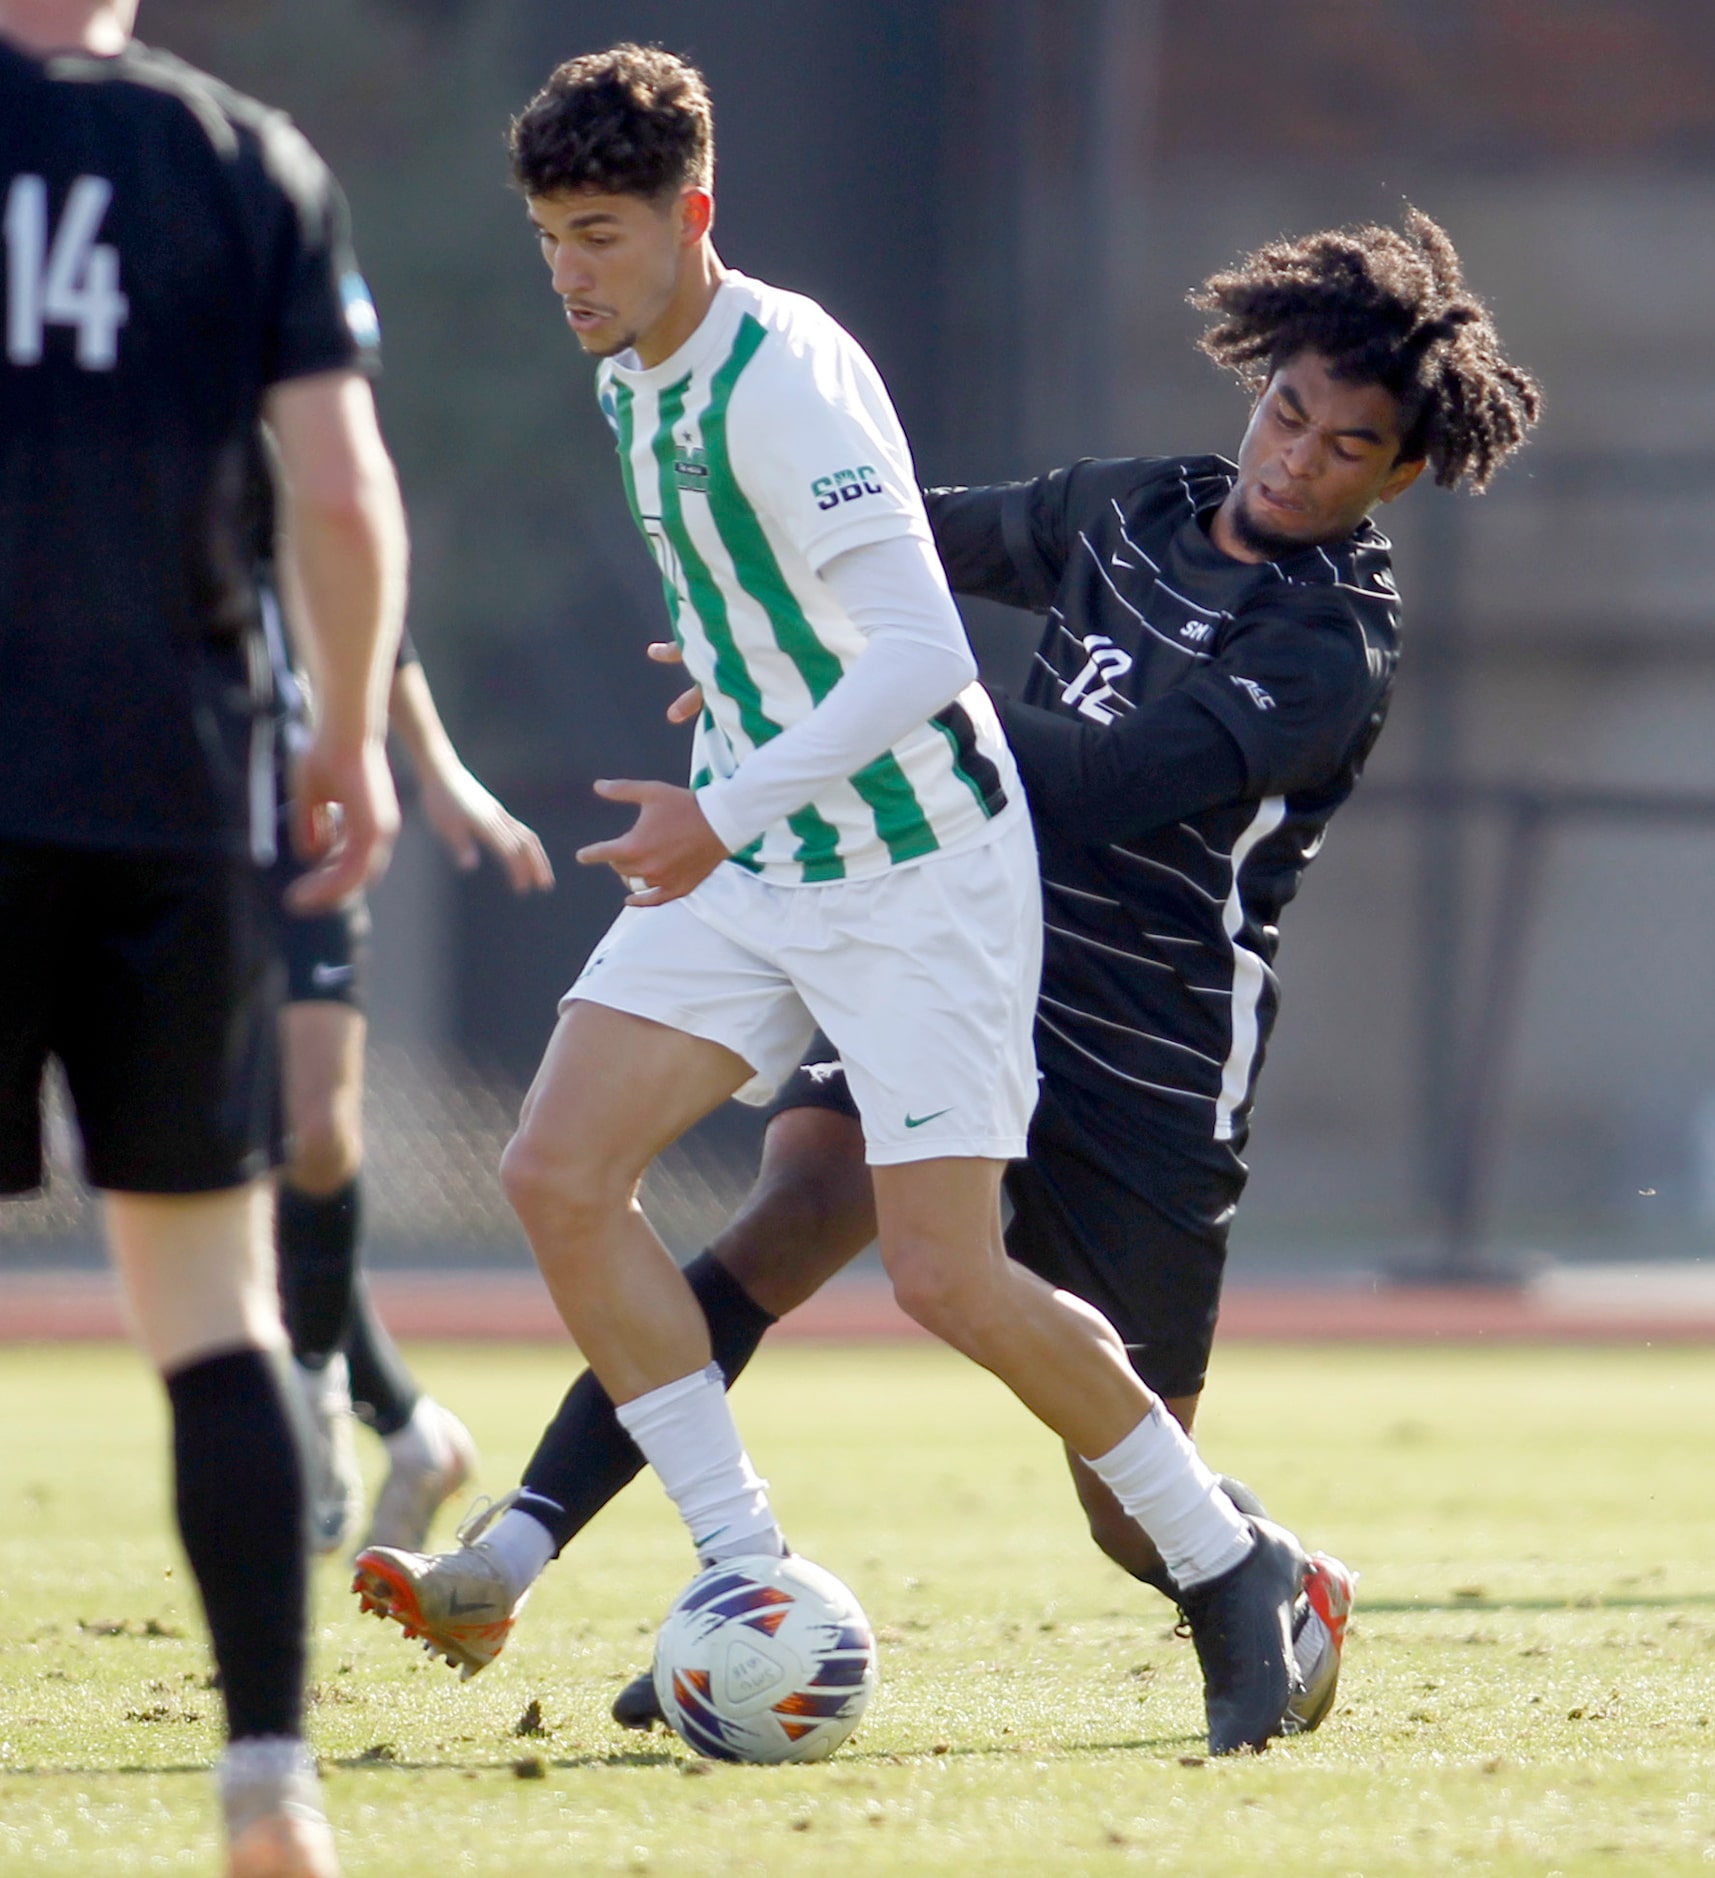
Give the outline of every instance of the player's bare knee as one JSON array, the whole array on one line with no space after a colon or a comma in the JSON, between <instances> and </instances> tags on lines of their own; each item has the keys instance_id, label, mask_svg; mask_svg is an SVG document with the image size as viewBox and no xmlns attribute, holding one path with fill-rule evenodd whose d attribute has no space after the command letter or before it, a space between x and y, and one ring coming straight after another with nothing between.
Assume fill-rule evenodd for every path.
<instances>
[{"instance_id":1,"label":"player's bare knee","mask_svg":"<svg viewBox=\"0 0 1715 1878\"><path fill-rule=\"evenodd\" d=\"M272 1347L283 1343L273 1252L271 1195L265 1182L243 1188L192 1196L105 1195L104 1208L108 1237L125 1288L138 1340L160 1373L169 1374L205 1356L243 1347Z\"/></svg>"},{"instance_id":2,"label":"player's bare knee","mask_svg":"<svg viewBox=\"0 0 1715 1878\"><path fill-rule=\"evenodd\" d=\"M501 1157L500 1179L508 1201L528 1230L535 1227L574 1237L595 1227L629 1204L632 1182L585 1155L547 1145L524 1127L509 1142Z\"/></svg>"},{"instance_id":3,"label":"player's bare knee","mask_svg":"<svg viewBox=\"0 0 1715 1878\"><path fill-rule=\"evenodd\" d=\"M740 1283L790 1284L799 1277L812 1289L855 1256L875 1237L874 1206L865 1169L857 1179L820 1180L816 1168L794 1169L760 1185L710 1249Z\"/></svg>"},{"instance_id":4,"label":"player's bare knee","mask_svg":"<svg viewBox=\"0 0 1715 1878\"><path fill-rule=\"evenodd\" d=\"M980 1343L987 1314L984 1287L973 1285L967 1275L952 1268L931 1244L894 1250L887 1261L896 1302L920 1327L967 1352Z\"/></svg>"},{"instance_id":5,"label":"player's bare knee","mask_svg":"<svg viewBox=\"0 0 1715 1878\"><path fill-rule=\"evenodd\" d=\"M363 1142L357 1115L345 1112L343 1105L331 1104L315 1108L295 1122L288 1140L285 1177L292 1186L308 1194L319 1196L337 1192L356 1178L362 1164Z\"/></svg>"}]
</instances>

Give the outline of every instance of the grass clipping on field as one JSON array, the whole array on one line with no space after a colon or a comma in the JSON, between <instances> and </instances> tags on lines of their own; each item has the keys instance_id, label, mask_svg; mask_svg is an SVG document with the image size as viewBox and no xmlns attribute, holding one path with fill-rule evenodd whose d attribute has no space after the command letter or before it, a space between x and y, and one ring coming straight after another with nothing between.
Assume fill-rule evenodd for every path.
<instances>
[{"instance_id":1,"label":"grass clipping on field","mask_svg":"<svg viewBox=\"0 0 1715 1878\"><path fill-rule=\"evenodd\" d=\"M1054 1445L993 1381L933 1347L764 1352L734 1401L794 1545L852 1583L881 1636L882 1686L854 1742L821 1767L712 1767L668 1737L625 1735L606 1716L613 1694L647 1659L654 1622L690 1573L683 1533L651 1481L629 1490L545 1577L500 1662L465 1685L355 1606L337 1560L318 1571L311 1724L349 1874L626 1872L1027 1873L1088 1867L1198 1874L1705 1872L1715 1860L1715 1517L1702 1490L1715 1414L1715 1363L1697 1351L1238 1349L1218 1357L1199 1433L1210 1460L1252 1483L1283 1519L1363 1572L1339 1706L1321 1732L1235 1763L1204 1760L1196 1666L1164 1603L1105 1563L1087 1544ZM0 1452L0 1872L66 1874L213 1870L217 1845L208 1779L221 1716L191 1587L169 1532L159 1391L123 1351L0 1352L0 1416L28 1435ZM545 1350L420 1352L425 1382L469 1420L485 1449L487 1490L507 1486L566 1382L564 1360Z\"/></svg>"}]
</instances>

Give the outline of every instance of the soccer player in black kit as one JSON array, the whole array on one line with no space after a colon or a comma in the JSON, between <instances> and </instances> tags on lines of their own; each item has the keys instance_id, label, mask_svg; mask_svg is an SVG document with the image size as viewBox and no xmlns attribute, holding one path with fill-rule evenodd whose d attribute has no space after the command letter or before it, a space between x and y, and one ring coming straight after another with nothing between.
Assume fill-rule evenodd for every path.
<instances>
[{"instance_id":1,"label":"soccer player in black kit","mask_svg":"<svg viewBox=\"0 0 1715 1878\"><path fill-rule=\"evenodd\" d=\"M1204 1382L1257 1075L1275 1015L1277 922L1383 726L1398 652L1399 602L1372 509L1403 494L1428 465L1442 486L1483 488L1538 415L1536 384L1507 360L1443 230L1413 211L1402 232L1373 226L1269 244L1205 283L1193 302L1214 316L1201 347L1256 398L1235 464L1217 456L1087 461L1021 485L930 491L927 508L952 588L1048 616L1028 684L1001 712L1030 799L1042 866L1046 935L1035 1043L1043 1081L1026 1160L1008 1169L1010 1257L1098 1307L1116 1326L1141 1377L1189 1428ZM837 1064L805 1068L777 1102L757 1186L728 1229L687 1269L729 1381L772 1324L867 1244L875 1228L860 1134ZM511 1500L561 1548L640 1466L592 1375L575 1384ZM1320 1644L1282 1729L1316 1727L1332 1703L1352 1579L1333 1560L1313 1559L1295 1622L1318 1625ZM1068 1456L1095 1542L1125 1570L1184 1602L1147 1540L1085 1464ZM499 1651L515 1605L428 1640L471 1670ZM647 1677L622 1692L615 1717L641 1727L660 1714ZM691 692L670 713L682 722L696 706Z\"/></svg>"},{"instance_id":2,"label":"soccer player in black kit","mask_svg":"<svg viewBox=\"0 0 1715 1878\"><path fill-rule=\"evenodd\" d=\"M273 434L319 705L294 785L297 833L319 864L293 890L300 911L326 909L360 890L384 863L398 817L382 739L385 687L402 618L407 547L397 485L359 365L358 330L368 309L336 184L287 119L131 39L135 0L0 0L0 918L0 1193L27 1192L41 1182L40 1081L49 1055L60 1060L134 1322L170 1399L177 1520L212 1635L230 1737L219 1771L231 1878L337 1878L337 1861L303 1734L306 1562L303 1477L281 1380L282 1332L271 1257L276 955L257 865L273 832L272 735L244 503L258 422Z\"/></svg>"}]
</instances>

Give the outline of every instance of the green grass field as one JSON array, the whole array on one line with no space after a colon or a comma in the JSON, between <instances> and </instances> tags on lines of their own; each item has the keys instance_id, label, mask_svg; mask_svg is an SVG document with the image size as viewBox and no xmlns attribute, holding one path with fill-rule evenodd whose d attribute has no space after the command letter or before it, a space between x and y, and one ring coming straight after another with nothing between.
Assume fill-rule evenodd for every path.
<instances>
[{"instance_id":1,"label":"green grass field","mask_svg":"<svg viewBox=\"0 0 1715 1878\"><path fill-rule=\"evenodd\" d=\"M1030 1873L1088 1869L1192 1874L1669 1873L1715 1866L1714 1351L1230 1349L1218 1358L1201 1435L1210 1459L1253 1483L1311 1542L1339 1552L1364 1573L1339 1708L1320 1733L1241 1762L1203 1762L1196 1666L1164 1603L1108 1566L1082 1536L1054 1447L995 1383L931 1347L843 1351L788 1346L761 1357L738 1393L740 1418L796 1546L851 1581L883 1637L882 1688L856 1739L829 1764L800 1770L711 1767L670 1741L621 1734L605 1711L691 1565L676 1520L649 1481L630 1491L542 1582L505 1658L468 1685L356 1610L336 1563L318 1574L313 1729L351 1878L591 1872ZM209 1872L218 1847L207 1769L219 1713L187 1578L167 1532L161 1400L131 1356L101 1349L0 1351L0 1873ZM424 1379L468 1418L488 1457L487 1486L504 1490L565 1381L565 1357L531 1348L419 1351ZM517 1732L532 1702L543 1731Z\"/></svg>"}]
</instances>

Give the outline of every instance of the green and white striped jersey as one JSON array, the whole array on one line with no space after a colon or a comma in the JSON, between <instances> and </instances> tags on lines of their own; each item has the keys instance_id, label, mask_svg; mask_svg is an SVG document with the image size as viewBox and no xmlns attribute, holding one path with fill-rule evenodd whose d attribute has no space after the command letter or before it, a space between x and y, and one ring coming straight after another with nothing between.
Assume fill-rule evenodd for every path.
<instances>
[{"instance_id":1,"label":"green and white striped jersey","mask_svg":"<svg viewBox=\"0 0 1715 1878\"><path fill-rule=\"evenodd\" d=\"M669 360L644 370L630 353L603 362L597 378L601 405L615 433L629 503L660 567L676 640L705 701L694 741L691 787L734 774L748 755L811 712L869 643L819 576L830 561L850 549L904 535L932 541L906 440L879 374L858 345L816 303L729 272L696 332ZM732 859L776 882L819 882L868 875L982 838L993 818L1023 796L987 693L973 684L956 701L846 779L770 828Z\"/></svg>"}]
</instances>

